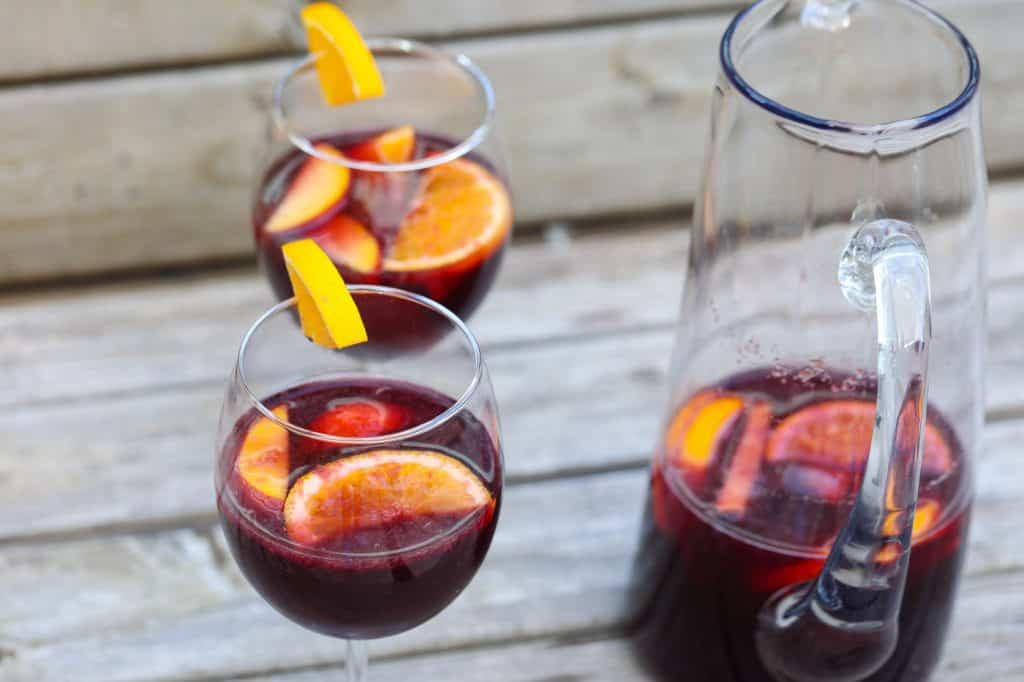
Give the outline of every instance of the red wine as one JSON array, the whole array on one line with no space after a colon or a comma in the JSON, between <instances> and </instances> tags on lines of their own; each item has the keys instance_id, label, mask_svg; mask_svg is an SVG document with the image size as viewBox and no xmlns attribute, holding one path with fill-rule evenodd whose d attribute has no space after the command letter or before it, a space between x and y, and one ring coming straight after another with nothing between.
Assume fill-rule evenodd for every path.
<instances>
[{"instance_id":1,"label":"red wine","mask_svg":"<svg viewBox=\"0 0 1024 682\"><path fill-rule=\"evenodd\" d=\"M692 395L672 417L652 472L644 528L632 578L631 599L635 652L657 678L666 681L777 682L761 662L755 643L758 611L778 590L815 579L834 539L848 517L869 450L876 384L872 379L823 370L800 377L784 371L766 370L744 373ZM930 406L925 434L921 485L908 578L900 612L898 645L891 659L867 682L904 682L926 680L937 663L952 610L964 553L970 511L964 489L963 447L942 415ZM878 561L894 560L883 551Z\"/></svg>"},{"instance_id":2,"label":"red wine","mask_svg":"<svg viewBox=\"0 0 1024 682\"><path fill-rule=\"evenodd\" d=\"M364 639L396 634L424 622L448 605L472 579L489 547L499 513L502 484L495 445L485 427L466 412L413 441L379 447L348 448L287 431L253 409L239 420L221 451L218 508L229 547L244 575L269 603L286 616L309 629L333 636ZM434 419L454 403L451 398L413 384L382 380L349 380L299 385L262 402L293 425L331 435L364 438L398 432ZM420 482L423 475L448 495L427 496Z\"/></svg>"}]
</instances>

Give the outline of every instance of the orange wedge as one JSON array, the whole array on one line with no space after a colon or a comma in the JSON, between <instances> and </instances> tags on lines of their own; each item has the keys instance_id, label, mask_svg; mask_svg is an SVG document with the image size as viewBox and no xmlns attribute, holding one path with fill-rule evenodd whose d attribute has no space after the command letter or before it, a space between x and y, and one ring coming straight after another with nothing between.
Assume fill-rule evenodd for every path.
<instances>
[{"instance_id":1,"label":"orange wedge","mask_svg":"<svg viewBox=\"0 0 1024 682\"><path fill-rule=\"evenodd\" d=\"M349 157L359 160L377 163L403 163L411 160L415 150L416 137L414 126L407 125L389 130L373 137L346 150Z\"/></svg>"},{"instance_id":2,"label":"orange wedge","mask_svg":"<svg viewBox=\"0 0 1024 682\"><path fill-rule=\"evenodd\" d=\"M310 53L318 56L316 66L322 93L327 104L331 106L343 105L358 100L379 97L385 93L383 80L372 55L355 26L339 7L329 2L317 2L302 8L301 17L306 33Z\"/></svg>"},{"instance_id":3,"label":"orange wedge","mask_svg":"<svg viewBox=\"0 0 1024 682\"><path fill-rule=\"evenodd\" d=\"M270 500L280 503L285 499L289 474L289 440L287 430L267 417L260 417L247 431L236 461L236 468L243 481L251 488ZM279 419L287 421L288 415L287 407L283 405L274 408L273 413Z\"/></svg>"},{"instance_id":4,"label":"orange wedge","mask_svg":"<svg viewBox=\"0 0 1024 682\"><path fill-rule=\"evenodd\" d=\"M704 391L691 398L678 412L669 427L665 440L667 453L672 461L693 470L703 470L709 465L720 444L742 412L744 405L743 400L735 396L721 395L713 391Z\"/></svg>"},{"instance_id":5,"label":"orange wedge","mask_svg":"<svg viewBox=\"0 0 1024 682\"><path fill-rule=\"evenodd\" d=\"M310 156L303 164L290 185L284 197L275 209L264 228L267 233L274 233L284 231L300 226L321 215L345 197L351 181L351 173L347 167L318 157ZM318 151L328 156L341 157L341 152L327 143L318 143L313 147Z\"/></svg>"},{"instance_id":6,"label":"orange wedge","mask_svg":"<svg viewBox=\"0 0 1024 682\"><path fill-rule=\"evenodd\" d=\"M383 264L383 269L398 272L429 270L455 265L471 268L502 246L512 225L512 212L509 196L501 181L480 164L464 159L459 159L424 171L423 184L411 210L402 222L397 236Z\"/></svg>"},{"instance_id":7,"label":"orange wedge","mask_svg":"<svg viewBox=\"0 0 1024 682\"><path fill-rule=\"evenodd\" d=\"M284 244L282 250L285 264L297 301L301 325L305 334L318 345L338 349L365 342L369 340L358 309L340 274L326 253L310 238Z\"/></svg>"},{"instance_id":8,"label":"orange wedge","mask_svg":"<svg viewBox=\"0 0 1024 682\"><path fill-rule=\"evenodd\" d=\"M922 499L918 501L912 526L912 543L918 540L933 528L941 510L941 505L934 500ZM884 563L891 562L899 556L900 552L897 545L887 545L878 553L876 560ZM890 524L886 524L885 531L893 535L895 531Z\"/></svg>"},{"instance_id":9,"label":"orange wedge","mask_svg":"<svg viewBox=\"0 0 1024 682\"><path fill-rule=\"evenodd\" d=\"M415 520L462 518L493 505L494 499L479 477L463 463L439 452L427 450L375 450L336 460L309 471L296 482L289 493L284 507L285 525L289 537L302 544L316 545L362 531L384 529Z\"/></svg>"}]
</instances>

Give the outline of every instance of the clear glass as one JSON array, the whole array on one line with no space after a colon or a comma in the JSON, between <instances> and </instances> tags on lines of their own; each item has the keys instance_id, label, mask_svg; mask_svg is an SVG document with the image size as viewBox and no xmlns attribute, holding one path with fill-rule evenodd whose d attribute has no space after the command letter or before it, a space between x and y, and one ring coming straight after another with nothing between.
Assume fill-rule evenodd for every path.
<instances>
[{"instance_id":1,"label":"clear glass","mask_svg":"<svg viewBox=\"0 0 1024 682\"><path fill-rule=\"evenodd\" d=\"M316 69L317 55L311 55L294 65L275 86L268 139L253 203L253 228L260 264L279 300L292 295L279 249L283 243L311 237L323 247L348 282L393 286L434 298L465 319L477 308L489 290L500 267L513 219L503 160L495 134L495 93L485 74L468 57L409 40L380 38L367 40L386 85L385 96L331 107L323 99ZM377 135L409 126L416 132L410 156L400 151L383 152L372 143ZM476 192L459 188L468 178L475 182ZM484 194L483 204L472 204Z\"/></svg>"},{"instance_id":2,"label":"clear glass","mask_svg":"<svg viewBox=\"0 0 1024 682\"><path fill-rule=\"evenodd\" d=\"M939 15L911 0L763 0L738 15L723 37L703 188L698 196L663 437L654 458L648 511L633 578L637 649L661 679L906 681L927 679L938 661L956 592L972 498L971 467L982 443L985 310L985 227L987 180L981 139L978 61L964 35ZM915 246L900 265L878 263L873 273L886 310L863 309L843 278L841 257L859 237L881 227L905 226ZM769 630L790 625L797 634L780 645ZM879 467L871 434L892 456ZM849 618L854 602L875 620ZM897 418L881 424L883 401ZM814 628L801 620L803 607L814 614ZM903 385L895 396L882 390L893 381ZM926 325L930 270L931 335ZM882 339L899 337L903 341L887 348ZM796 593L786 610L771 611ZM862 514L873 500L876 514Z\"/></svg>"},{"instance_id":3,"label":"clear glass","mask_svg":"<svg viewBox=\"0 0 1024 682\"><path fill-rule=\"evenodd\" d=\"M296 324L294 298L277 304L256 321L244 337L224 399L217 442L216 491L221 522L227 542L243 574L267 602L292 621L320 633L349 640L349 680L365 680L366 656L361 641L399 633L426 621L447 606L469 583L488 551L500 510L503 468L499 418L489 376L476 340L460 318L427 298L388 287L352 286L350 290L366 325L369 342L339 351L309 343Z\"/></svg>"}]
</instances>

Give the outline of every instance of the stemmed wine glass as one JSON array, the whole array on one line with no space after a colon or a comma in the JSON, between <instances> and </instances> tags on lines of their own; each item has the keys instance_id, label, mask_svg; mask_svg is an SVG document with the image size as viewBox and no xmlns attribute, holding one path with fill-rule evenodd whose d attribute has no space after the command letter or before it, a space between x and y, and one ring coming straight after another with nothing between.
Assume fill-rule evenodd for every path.
<instances>
[{"instance_id":1,"label":"stemmed wine glass","mask_svg":"<svg viewBox=\"0 0 1024 682\"><path fill-rule=\"evenodd\" d=\"M244 576L269 604L302 627L348 641L347 674L350 682L365 681L367 662L363 640L393 635L419 625L441 611L466 587L485 557L495 529L501 503L503 466L497 406L479 345L465 324L452 312L426 297L392 288L368 285L349 287L366 327L369 342L338 351L310 343L294 321L295 299L284 300L266 311L245 334L224 400L217 443L216 490L220 520L230 549Z\"/></svg>"},{"instance_id":2,"label":"stemmed wine glass","mask_svg":"<svg viewBox=\"0 0 1024 682\"><path fill-rule=\"evenodd\" d=\"M268 138L253 203L252 222L260 264L279 300L292 295L279 247L296 239L312 238L325 250L348 283L394 286L435 299L465 319L477 308L495 280L512 227L513 215L502 158L495 135L495 92L483 71L466 56L410 40L377 37L366 41L386 86L386 95L333 107L325 104L316 70L319 54L311 54L292 66L275 85Z\"/></svg>"}]
</instances>

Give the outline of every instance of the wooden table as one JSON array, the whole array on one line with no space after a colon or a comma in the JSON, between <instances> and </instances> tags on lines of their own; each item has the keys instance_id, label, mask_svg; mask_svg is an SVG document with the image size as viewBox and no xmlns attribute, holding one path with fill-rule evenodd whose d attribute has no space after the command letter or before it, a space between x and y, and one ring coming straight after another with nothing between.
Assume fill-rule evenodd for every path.
<instances>
[{"instance_id":1,"label":"wooden table","mask_svg":"<svg viewBox=\"0 0 1024 682\"><path fill-rule=\"evenodd\" d=\"M271 300L267 287L248 267L9 295L0 304L0 500L0 681L272 679L290 681L339 678L343 644L304 631L276 614L249 588L226 553L214 516L212 483L213 437L223 385L243 330ZM561 225L514 245L498 285L473 323L490 363L503 418L509 477L506 504L494 545L480 574L460 599L439 617L408 634L372 643L373 680L641 680L620 633L626 582L644 493L646 466L663 408L665 375L683 270L686 234L679 224L658 221L574 232ZM979 496L969 564L940 681L1005 682L1024 680L1024 546L1019 542L1024 476L1019 445L1024 436L1024 355L1018 334L1024 329L1024 251L1017 227L1024 222L1024 183L999 183L993 189L989 424L979 478Z\"/></svg>"}]
</instances>

